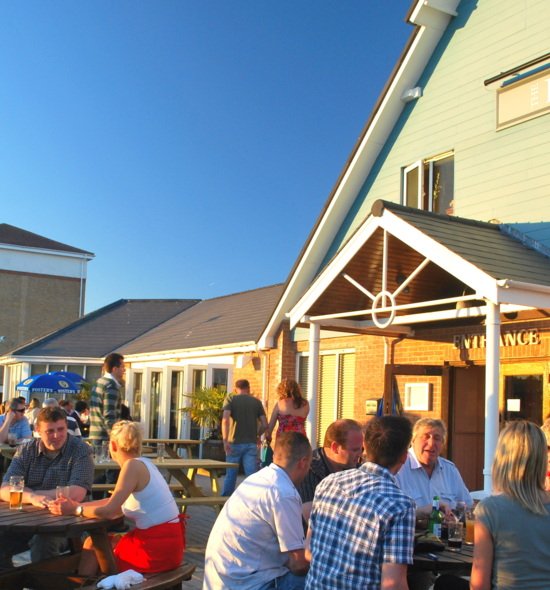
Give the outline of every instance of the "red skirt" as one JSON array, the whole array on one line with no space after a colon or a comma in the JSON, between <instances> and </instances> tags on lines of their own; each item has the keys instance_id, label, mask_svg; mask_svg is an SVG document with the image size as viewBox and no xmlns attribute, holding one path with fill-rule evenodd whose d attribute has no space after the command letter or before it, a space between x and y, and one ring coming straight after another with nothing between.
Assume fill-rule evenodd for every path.
<instances>
[{"instance_id":1,"label":"red skirt","mask_svg":"<svg viewBox=\"0 0 550 590\"><path fill-rule=\"evenodd\" d=\"M185 547L185 515L179 515L179 522L173 523L165 523L145 529L135 529L124 535L114 548L114 554L119 572L132 569L141 573L157 573L173 569L182 564Z\"/></svg>"}]
</instances>

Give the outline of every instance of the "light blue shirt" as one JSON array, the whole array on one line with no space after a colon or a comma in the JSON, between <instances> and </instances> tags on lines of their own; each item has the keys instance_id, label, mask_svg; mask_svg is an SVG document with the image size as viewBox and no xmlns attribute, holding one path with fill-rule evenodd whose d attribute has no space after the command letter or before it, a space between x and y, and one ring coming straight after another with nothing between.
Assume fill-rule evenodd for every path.
<instances>
[{"instance_id":1,"label":"light blue shirt","mask_svg":"<svg viewBox=\"0 0 550 590\"><path fill-rule=\"evenodd\" d=\"M28 438L32 438L32 432L28 421L26 417L22 419L14 422L10 425L9 432L15 434L18 439ZM4 423L6 414L0 416L0 428Z\"/></svg>"},{"instance_id":2,"label":"light blue shirt","mask_svg":"<svg viewBox=\"0 0 550 590\"><path fill-rule=\"evenodd\" d=\"M470 507L474 502L456 466L450 461L441 457L438 458L430 478L418 460L412 447L408 452L408 458L396 476L398 484L403 491L412 497L418 507L431 505L434 496L439 496L440 500L451 508L455 507L457 502L461 501Z\"/></svg>"}]
</instances>

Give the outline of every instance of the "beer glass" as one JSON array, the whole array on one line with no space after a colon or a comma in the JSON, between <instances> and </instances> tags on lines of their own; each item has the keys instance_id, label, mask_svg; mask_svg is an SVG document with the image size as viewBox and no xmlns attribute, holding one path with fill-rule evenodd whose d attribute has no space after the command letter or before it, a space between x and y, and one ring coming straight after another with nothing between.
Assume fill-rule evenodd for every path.
<instances>
[{"instance_id":1,"label":"beer glass","mask_svg":"<svg viewBox=\"0 0 550 590\"><path fill-rule=\"evenodd\" d=\"M163 463L165 459L166 455L165 443L157 443L157 458L158 462Z\"/></svg>"},{"instance_id":2,"label":"beer glass","mask_svg":"<svg viewBox=\"0 0 550 590\"><path fill-rule=\"evenodd\" d=\"M60 486L56 486L56 499L60 499L61 497L68 498L69 498L70 488L70 486L64 486L58 485Z\"/></svg>"},{"instance_id":3,"label":"beer glass","mask_svg":"<svg viewBox=\"0 0 550 590\"><path fill-rule=\"evenodd\" d=\"M24 476L11 476L9 481L10 489L10 497L9 506L10 510L22 510L22 503L24 487Z\"/></svg>"},{"instance_id":4,"label":"beer glass","mask_svg":"<svg viewBox=\"0 0 550 590\"><path fill-rule=\"evenodd\" d=\"M110 458L110 456L109 441L103 441L101 445L101 460L100 462L104 463L109 462Z\"/></svg>"},{"instance_id":5,"label":"beer glass","mask_svg":"<svg viewBox=\"0 0 550 590\"><path fill-rule=\"evenodd\" d=\"M475 515L473 510L468 510L466 513L466 524L465 543L470 545L474 543L474 533L475 519Z\"/></svg>"},{"instance_id":6,"label":"beer glass","mask_svg":"<svg viewBox=\"0 0 550 590\"><path fill-rule=\"evenodd\" d=\"M448 526L448 547L450 551L460 552L462 548L463 536L463 522L450 522Z\"/></svg>"}]
</instances>

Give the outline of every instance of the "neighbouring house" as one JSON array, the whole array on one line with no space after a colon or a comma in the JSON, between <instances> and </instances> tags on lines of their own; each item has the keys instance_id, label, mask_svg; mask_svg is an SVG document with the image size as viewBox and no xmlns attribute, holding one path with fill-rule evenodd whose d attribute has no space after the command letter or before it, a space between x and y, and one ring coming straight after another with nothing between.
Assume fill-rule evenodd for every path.
<instances>
[{"instance_id":1,"label":"neighbouring house","mask_svg":"<svg viewBox=\"0 0 550 590\"><path fill-rule=\"evenodd\" d=\"M312 440L319 443L329 422L342 415L363 419L377 411L379 397L385 413L402 409L412 417L442 417L449 423L448 455L457 463L471 489L491 489L490 468L500 425L506 420L525 418L540 422L550 411L550 158L550 54L548 50L550 4L544 0L520 3L509 0L414 0L407 18L415 28L302 251L257 346L299 380L312 402L308 428Z\"/></svg>"},{"instance_id":2,"label":"neighbouring house","mask_svg":"<svg viewBox=\"0 0 550 590\"><path fill-rule=\"evenodd\" d=\"M103 358L111 352L117 351L123 345L186 309L196 304L199 300L195 299L142 300L122 299L88 314L58 330L52 332L11 351L0 358L0 364L4 369L4 399L14 396L16 392L15 387L22 380L32 375L40 374L50 371L69 371L82 375L88 383L93 384L101 374Z\"/></svg>"},{"instance_id":3,"label":"neighbouring house","mask_svg":"<svg viewBox=\"0 0 550 590\"><path fill-rule=\"evenodd\" d=\"M31 339L59 328L82 316L84 308L87 268L87 264L95 256L91 253L50 239L5 223L0 225L0 355ZM2 381L2 371L0 367L0 384Z\"/></svg>"}]
</instances>

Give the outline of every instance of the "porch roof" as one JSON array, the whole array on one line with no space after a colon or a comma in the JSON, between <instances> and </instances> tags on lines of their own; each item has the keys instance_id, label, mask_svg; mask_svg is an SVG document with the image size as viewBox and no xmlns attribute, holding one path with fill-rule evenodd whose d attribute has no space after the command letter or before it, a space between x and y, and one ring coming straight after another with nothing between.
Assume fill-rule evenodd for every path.
<instances>
[{"instance_id":1,"label":"porch roof","mask_svg":"<svg viewBox=\"0 0 550 590\"><path fill-rule=\"evenodd\" d=\"M534 308L550 308L550 251L539 244L505 225L480 222L452 216L434 214L384 201L376 201L370 215L312 284L290 312L291 327L307 319L336 328L376 331L379 326L372 314L373 306L380 311L374 315L387 318L394 309L395 319L387 324L403 325L439 319L456 319L484 315L484 302Z\"/></svg>"}]
</instances>

